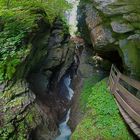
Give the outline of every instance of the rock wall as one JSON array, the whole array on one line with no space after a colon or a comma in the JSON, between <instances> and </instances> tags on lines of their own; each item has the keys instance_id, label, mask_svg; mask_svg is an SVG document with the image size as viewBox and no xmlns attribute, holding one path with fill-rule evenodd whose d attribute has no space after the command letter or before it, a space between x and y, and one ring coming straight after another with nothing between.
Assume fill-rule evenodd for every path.
<instances>
[{"instance_id":1,"label":"rock wall","mask_svg":"<svg viewBox=\"0 0 140 140\"><path fill-rule=\"evenodd\" d=\"M44 116L47 116L47 123L42 122L33 132L32 134L33 138L33 140L42 140L54 139L54 136L57 135L58 125L60 120L62 119L66 112L68 105L69 107L69 103L65 98L61 98L59 95L59 86L62 78L73 63L74 61L75 48L75 44L70 41L70 36L67 29L63 26L63 22L60 20L56 20L52 27L47 43L46 40L42 38L46 42L42 41L40 41L44 44L39 43L40 37L39 36L39 40L34 41L38 43L38 44L44 47L43 52L47 51L46 55L42 56L40 61L34 66L30 72L27 77L29 84L30 82L30 87L37 97L37 102L39 102L40 106L41 106L44 113ZM38 48L39 46L34 45ZM50 130L49 132L48 134L48 130Z\"/></svg>"},{"instance_id":2,"label":"rock wall","mask_svg":"<svg viewBox=\"0 0 140 140\"><path fill-rule=\"evenodd\" d=\"M0 98L1 103L0 106L1 110L0 113L1 115L0 120L1 124L0 132L0 136L2 140L11 139L22 139L24 140L29 138L29 134L31 131L33 129L38 125L41 123L41 112L39 111L39 107L35 102L35 98L36 98L34 94L31 90L29 90L27 83L23 81L18 81L13 85L11 86L6 88L3 94Z\"/></svg>"},{"instance_id":3,"label":"rock wall","mask_svg":"<svg viewBox=\"0 0 140 140\"><path fill-rule=\"evenodd\" d=\"M68 28L64 22L58 18L51 26L42 12L40 16L36 21L38 26L28 37L30 36L30 38L25 39L26 43L30 45L30 50L28 54L21 60L21 64L16 68L16 71L12 80L6 84L5 88L1 91L0 98L0 138L3 140L17 139L18 140L30 139L45 140L52 139L56 136L58 131L57 127L58 123L63 116L65 112L68 105L67 101L61 100L57 93L58 87L59 82L68 69L70 68L74 61L75 49L75 44L70 41L70 37L69 33Z\"/></svg>"},{"instance_id":4,"label":"rock wall","mask_svg":"<svg viewBox=\"0 0 140 140\"><path fill-rule=\"evenodd\" d=\"M92 44L94 49L98 55L111 61L111 63L115 63L120 69L123 72L131 77L136 79L140 79L140 68L138 60L140 55L139 45L140 41L140 11L139 13L140 5L139 7L140 3L138 0L135 0L132 2L125 0L91 0L87 1L81 0L81 4L79 8L79 9L83 15L82 17L79 17L79 22L81 22L83 17L85 20L85 25L84 25L82 30L86 30L87 27L89 36L85 33L85 38L89 38L90 36L91 44ZM82 29L81 25L79 28Z\"/></svg>"}]
</instances>

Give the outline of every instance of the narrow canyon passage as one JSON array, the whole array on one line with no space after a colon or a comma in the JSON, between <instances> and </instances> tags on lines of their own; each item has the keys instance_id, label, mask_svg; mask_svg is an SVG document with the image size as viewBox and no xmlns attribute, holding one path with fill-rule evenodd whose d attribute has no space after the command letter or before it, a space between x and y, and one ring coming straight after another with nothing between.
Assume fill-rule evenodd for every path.
<instances>
[{"instance_id":1,"label":"narrow canyon passage","mask_svg":"<svg viewBox=\"0 0 140 140\"><path fill-rule=\"evenodd\" d=\"M109 89L109 81L111 66L114 65L124 76L140 81L140 67L139 63L140 51L140 1L136 0L132 3L128 0L39 0L8 1L2 0L0 2L0 140L135 140L139 139L125 122L120 112L113 95ZM140 91L125 83L125 81L117 80L133 94L132 98L137 100L139 106ZM135 105L134 100L129 99L130 102ZM124 93L124 98L127 97Z\"/></svg>"},{"instance_id":2,"label":"narrow canyon passage","mask_svg":"<svg viewBox=\"0 0 140 140\"><path fill-rule=\"evenodd\" d=\"M66 114L62 120L61 120L59 124L59 128L60 134L55 140L68 140L70 139L71 131L71 130L67 123L68 123L70 115L71 107L66 113ZM67 92L68 92L66 96L66 97L70 102L73 96L74 92L70 87L71 81L70 75L66 75L64 78L64 81L63 81L65 85L66 89L67 87ZM62 90L60 91L62 95L60 96L64 96L66 94L66 90L62 91Z\"/></svg>"}]
</instances>

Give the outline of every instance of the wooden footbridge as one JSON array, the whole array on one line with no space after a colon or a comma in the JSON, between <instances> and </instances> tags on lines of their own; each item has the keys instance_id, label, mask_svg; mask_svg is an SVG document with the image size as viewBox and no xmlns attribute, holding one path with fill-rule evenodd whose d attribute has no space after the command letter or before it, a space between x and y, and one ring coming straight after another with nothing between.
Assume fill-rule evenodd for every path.
<instances>
[{"instance_id":1,"label":"wooden footbridge","mask_svg":"<svg viewBox=\"0 0 140 140\"><path fill-rule=\"evenodd\" d=\"M140 140L140 99L133 94L140 94L140 82L139 82L128 77L121 73L120 72L114 65L112 65L109 80L109 85L111 93L114 95L120 111L125 121L130 127L132 130L138 137Z\"/></svg>"}]
</instances>

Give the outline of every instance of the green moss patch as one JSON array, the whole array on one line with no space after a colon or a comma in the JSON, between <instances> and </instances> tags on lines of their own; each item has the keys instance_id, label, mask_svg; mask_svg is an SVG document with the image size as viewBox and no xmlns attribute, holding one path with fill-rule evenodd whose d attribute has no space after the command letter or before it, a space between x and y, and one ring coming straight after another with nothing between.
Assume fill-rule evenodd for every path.
<instances>
[{"instance_id":1,"label":"green moss patch","mask_svg":"<svg viewBox=\"0 0 140 140\"><path fill-rule=\"evenodd\" d=\"M22 114L17 115L16 119L15 117L14 120L16 122L11 121L7 124L6 124L1 128L0 129L0 140L27 140L27 138L29 135L32 129L33 129L40 123L40 119L41 119L34 105L33 105L29 107L27 111L22 113Z\"/></svg>"},{"instance_id":2,"label":"green moss patch","mask_svg":"<svg viewBox=\"0 0 140 140\"><path fill-rule=\"evenodd\" d=\"M34 130L38 124L39 125L41 121L41 114L39 113L38 106L34 101L35 100L35 96L32 92L28 90L27 85L22 81L17 81L11 88L10 86L5 89L5 92L0 94L0 109L1 107L0 114L1 114L0 118L1 122L0 127L0 140L26 140L33 128Z\"/></svg>"},{"instance_id":3,"label":"green moss patch","mask_svg":"<svg viewBox=\"0 0 140 140\"><path fill-rule=\"evenodd\" d=\"M85 84L82 94L81 99L81 104L85 115L81 122L77 127L75 131L72 136L72 140L91 140L96 139L113 140L117 139L118 140L132 140L133 138L129 133L125 124L121 116L120 116L118 108L114 100L113 96L111 96L109 91L107 89L107 80L105 79L95 85L90 82L86 81Z\"/></svg>"}]
</instances>

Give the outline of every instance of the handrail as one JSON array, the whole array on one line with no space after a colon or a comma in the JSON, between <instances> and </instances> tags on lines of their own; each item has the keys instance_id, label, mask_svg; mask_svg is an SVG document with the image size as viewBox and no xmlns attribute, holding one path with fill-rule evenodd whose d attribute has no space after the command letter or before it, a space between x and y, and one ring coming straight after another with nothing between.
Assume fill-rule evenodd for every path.
<instances>
[{"instance_id":1,"label":"handrail","mask_svg":"<svg viewBox=\"0 0 140 140\"><path fill-rule=\"evenodd\" d=\"M139 99L130 92L132 91L128 91L128 89L121 83L123 82L127 83L129 86L130 88L130 86L138 90L139 92L140 90L140 82L137 81L123 74L113 65L112 64L109 80L109 84L111 92L113 93L119 104L127 113L139 126L140 124L140 99Z\"/></svg>"},{"instance_id":2,"label":"handrail","mask_svg":"<svg viewBox=\"0 0 140 140\"><path fill-rule=\"evenodd\" d=\"M122 75L121 78L123 80L135 88L139 90L140 90L140 82L137 81L128 77L124 75Z\"/></svg>"}]
</instances>

